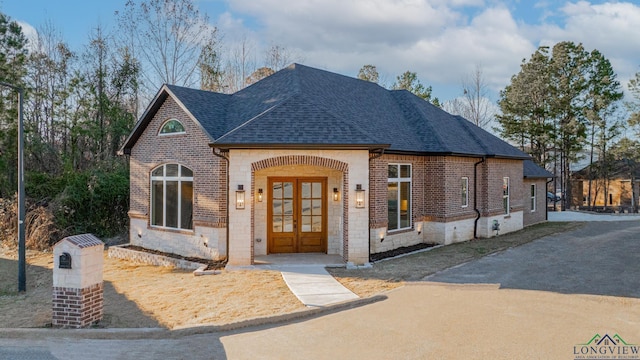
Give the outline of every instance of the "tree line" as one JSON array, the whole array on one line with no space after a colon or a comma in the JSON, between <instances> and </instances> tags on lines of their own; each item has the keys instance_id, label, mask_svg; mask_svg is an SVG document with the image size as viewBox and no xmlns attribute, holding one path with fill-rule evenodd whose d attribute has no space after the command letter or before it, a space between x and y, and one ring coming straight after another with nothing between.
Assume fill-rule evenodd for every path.
<instances>
[{"instance_id":1,"label":"tree line","mask_svg":"<svg viewBox=\"0 0 640 360\"><path fill-rule=\"evenodd\" d=\"M582 199L576 199L572 205L572 166L586 157L589 161L589 195L595 179L608 179L611 175L611 168L614 159L639 160L638 143L624 130L630 126L639 134L638 113L640 101L639 74L627 84L631 99L625 102L622 86L608 59L597 49L587 51L581 43L559 42L552 47L541 46L529 58L522 61L520 72L512 76L510 83L500 94L498 104L501 112L497 117L502 137L511 141L530 154L537 163L553 171L555 189L560 189L564 195L562 207L581 205ZM594 206L596 200L587 195L589 206Z\"/></svg>"},{"instance_id":2,"label":"tree line","mask_svg":"<svg viewBox=\"0 0 640 360\"><path fill-rule=\"evenodd\" d=\"M194 0L130 0L115 15L119 31L112 33L97 25L87 38L87 42L81 50L72 49L50 21L38 29L35 37L28 40L20 26L7 15L0 13L0 81L24 87L25 175L28 209L27 238L44 246L66 234L89 232L102 237L125 233L128 223L129 179L127 159L117 154L144 107L163 83L185 86L226 93L233 93L281 69L292 62L301 60L300 56L275 43L270 44L260 57L254 44L246 37L226 44L222 35L197 8ZM628 138L613 145L625 123L640 131L640 75L629 82L629 90L633 97L624 107L632 116L622 120L620 85L607 59L596 50L588 52L579 44L562 42L552 48L541 47L527 60L523 60L520 71L500 94L498 120L502 136L529 152L540 165L559 170L561 185L569 191L569 168L588 147L593 161L603 161L617 153L637 157L638 143ZM17 101L15 91L0 87L0 210L1 240L14 238L15 203L10 201L17 187ZM407 71L397 77L391 88L405 89L430 102L486 128L493 117L481 66L462 82L463 96L455 101L442 103L433 94L432 87L421 83L414 71ZM359 72L357 78L378 83L379 75L374 65L364 65Z\"/></svg>"}]
</instances>

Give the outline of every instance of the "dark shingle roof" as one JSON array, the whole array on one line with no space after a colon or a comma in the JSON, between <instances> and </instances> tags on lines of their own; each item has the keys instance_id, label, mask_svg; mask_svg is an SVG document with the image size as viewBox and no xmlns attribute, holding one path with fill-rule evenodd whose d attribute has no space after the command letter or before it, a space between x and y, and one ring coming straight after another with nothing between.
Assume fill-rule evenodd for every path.
<instances>
[{"instance_id":1,"label":"dark shingle roof","mask_svg":"<svg viewBox=\"0 0 640 360\"><path fill-rule=\"evenodd\" d=\"M608 177L612 179L629 179L633 173L633 178L640 178L640 163L639 163L631 159L617 159L609 163L608 164ZM572 177L573 179L586 180L590 178L590 169L592 170L593 178L597 178L598 176L600 164L596 162L592 165L588 165L577 171L573 172Z\"/></svg>"},{"instance_id":2,"label":"dark shingle roof","mask_svg":"<svg viewBox=\"0 0 640 360\"><path fill-rule=\"evenodd\" d=\"M387 152L461 155L474 156L490 156L525 159L528 155L462 118L448 113L405 90L388 90L376 84L298 64L294 64L232 95L228 95L167 85L168 90L176 97L210 135L212 139L211 146L226 147L297 145L331 146L336 145L388 148ZM131 147L137 138L133 133L124 148ZM144 117L137 126L144 126Z\"/></svg>"},{"instance_id":3,"label":"dark shingle roof","mask_svg":"<svg viewBox=\"0 0 640 360\"><path fill-rule=\"evenodd\" d=\"M531 160L523 160L523 172L524 178L553 178L554 176L553 174L538 165Z\"/></svg>"},{"instance_id":4,"label":"dark shingle roof","mask_svg":"<svg viewBox=\"0 0 640 360\"><path fill-rule=\"evenodd\" d=\"M219 120L224 119L226 112L226 108L229 102L231 95L229 95L207 91L194 89L171 85L166 85L167 87L199 122L207 131L213 139L220 137L225 132L224 121Z\"/></svg>"}]
</instances>

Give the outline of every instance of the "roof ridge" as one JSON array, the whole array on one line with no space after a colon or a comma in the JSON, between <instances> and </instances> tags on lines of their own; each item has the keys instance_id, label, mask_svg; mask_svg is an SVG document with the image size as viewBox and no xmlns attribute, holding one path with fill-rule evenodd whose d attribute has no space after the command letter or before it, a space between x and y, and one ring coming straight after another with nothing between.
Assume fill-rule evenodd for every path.
<instances>
[{"instance_id":1,"label":"roof ridge","mask_svg":"<svg viewBox=\"0 0 640 360\"><path fill-rule=\"evenodd\" d=\"M291 96L274 105L268 108L262 112L247 120L233 129L227 132L223 135L217 139L214 140L213 143L219 142L221 140L237 131L246 126L255 120L270 112L274 109L280 106L287 100L291 98L293 96Z\"/></svg>"},{"instance_id":2,"label":"roof ridge","mask_svg":"<svg viewBox=\"0 0 640 360\"><path fill-rule=\"evenodd\" d=\"M477 142L477 143L482 149L486 156L487 155L495 155L495 151L494 150L494 154L491 154L485 143L477 135L473 130L472 132L470 126L476 126L467 119L459 115L454 115L454 118L461 120L462 120L461 124L470 136L474 138ZM478 129L484 131L484 130L479 127L478 128Z\"/></svg>"},{"instance_id":3,"label":"roof ridge","mask_svg":"<svg viewBox=\"0 0 640 360\"><path fill-rule=\"evenodd\" d=\"M410 101L411 101L422 106L426 105L429 106L434 106L427 101L420 98L406 89L391 89L390 92L395 93L399 95L409 96ZM418 124L418 128L427 125L431 131L430 135L436 139L439 147L445 149L450 150L447 143L443 140L439 132L434 130L434 127L431 121L423 121L422 124ZM402 112L403 118L405 118L405 121L409 122L405 115L404 107L399 104L397 98L394 96L394 100L403 111ZM422 116L420 116L421 120L425 120L426 116L421 106L415 110L420 112ZM426 102L423 104L419 102Z\"/></svg>"}]
</instances>

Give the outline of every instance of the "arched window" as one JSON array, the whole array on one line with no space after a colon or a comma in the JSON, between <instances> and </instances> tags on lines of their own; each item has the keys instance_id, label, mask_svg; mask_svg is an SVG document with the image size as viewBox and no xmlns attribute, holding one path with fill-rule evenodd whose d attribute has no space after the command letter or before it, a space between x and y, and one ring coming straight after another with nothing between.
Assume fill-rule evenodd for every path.
<instances>
[{"instance_id":1,"label":"arched window","mask_svg":"<svg viewBox=\"0 0 640 360\"><path fill-rule=\"evenodd\" d=\"M160 131L160 135L177 134L185 133L185 129L182 123L176 119L168 119L162 126Z\"/></svg>"},{"instance_id":2,"label":"arched window","mask_svg":"<svg viewBox=\"0 0 640 360\"><path fill-rule=\"evenodd\" d=\"M167 228L193 230L193 171L185 166L174 164L164 164L154 169L151 173L151 226Z\"/></svg>"}]
</instances>

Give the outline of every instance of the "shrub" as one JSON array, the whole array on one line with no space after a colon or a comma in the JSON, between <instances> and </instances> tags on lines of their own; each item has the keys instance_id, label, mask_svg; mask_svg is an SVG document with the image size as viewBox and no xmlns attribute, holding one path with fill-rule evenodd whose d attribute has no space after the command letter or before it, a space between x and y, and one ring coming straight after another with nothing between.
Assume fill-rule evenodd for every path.
<instances>
[{"instance_id":1,"label":"shrub","mask_svg":"<svg viewBox=\"0 0 640 360\"><path fill-rule=\"evenodd\" d=\"M115 163L110 165L82 171L69 171L57 176L44 173L30 172L25 180L25 191L27 195L25 221L25 239L27 248L42 250L49 248L65 236L84 233L92 233L99 237L110 237L126 233L128 224L129 192L129 182L128 169L125 164ZM0 241L10 246L17 246L17 203L15 195L12 199L0 199Z\"/></svg>"}]
</instances>

